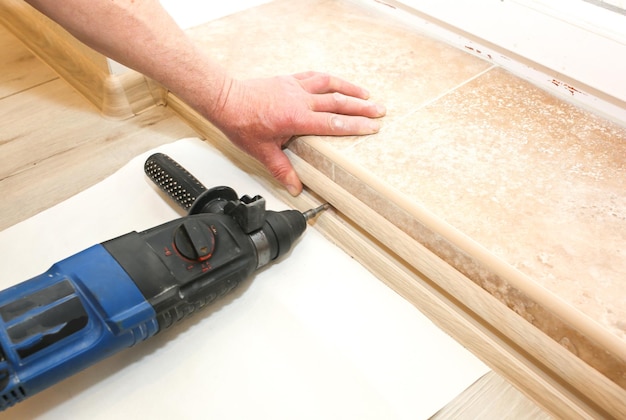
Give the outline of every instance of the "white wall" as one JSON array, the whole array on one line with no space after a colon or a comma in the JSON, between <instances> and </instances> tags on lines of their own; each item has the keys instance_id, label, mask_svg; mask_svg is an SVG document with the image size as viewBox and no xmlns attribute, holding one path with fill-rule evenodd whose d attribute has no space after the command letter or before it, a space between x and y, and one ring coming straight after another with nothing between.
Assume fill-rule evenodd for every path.
<instances>
[{"instance_id":1,"label":"white wall","mask_svg":"<svg viewBox=\"0 0 626 420\"><path fill-rule=\"evenodd\" d=\"M272 0L237 0L215 1L181 0L161 0L160 2L163 6L180 26L185 29L195 26L253 7L270 2Z\"/></svg>"}]
</instances>

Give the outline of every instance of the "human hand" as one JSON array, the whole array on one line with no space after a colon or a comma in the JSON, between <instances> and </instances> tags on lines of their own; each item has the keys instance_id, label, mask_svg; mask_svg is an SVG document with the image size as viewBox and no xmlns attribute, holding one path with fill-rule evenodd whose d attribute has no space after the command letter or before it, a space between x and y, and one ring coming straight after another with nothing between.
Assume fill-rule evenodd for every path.
<instances>
[{"instance_id":1,"label":"human hand","mask_svg":"<svg viewBox=\"0 0 626 420\"><path fill-rule=\"evenodd\" d=\"M384 107L368 101L369 92L351 83L324 73L308 72L287 76L240 81L232 80L223 93L219 108L214 110L212 120L233 143L263 164L278 181L286 187L290 194L297 195L302 191L302 185L294 169L282 148L295 135L364 135L376 133L380 128L380 122L375 119L383 116L386 112Z\"/></svg>"}]
</instances>

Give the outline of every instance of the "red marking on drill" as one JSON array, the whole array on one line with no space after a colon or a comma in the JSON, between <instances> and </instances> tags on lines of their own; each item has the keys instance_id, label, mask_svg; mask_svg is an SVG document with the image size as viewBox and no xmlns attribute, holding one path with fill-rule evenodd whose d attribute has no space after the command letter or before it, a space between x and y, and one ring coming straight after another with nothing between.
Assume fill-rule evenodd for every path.
<instances>
[{"instance_id":1,"label":"red marking on drill","mask_svg":"<svg viewBox=\"0 0 626 420\"><path fill-rule=\"evenodd\" d=\"M172 251L167 247L164 247L164 252L165 256L170 256L172 255Z\"/></svg>"}]
</instances>

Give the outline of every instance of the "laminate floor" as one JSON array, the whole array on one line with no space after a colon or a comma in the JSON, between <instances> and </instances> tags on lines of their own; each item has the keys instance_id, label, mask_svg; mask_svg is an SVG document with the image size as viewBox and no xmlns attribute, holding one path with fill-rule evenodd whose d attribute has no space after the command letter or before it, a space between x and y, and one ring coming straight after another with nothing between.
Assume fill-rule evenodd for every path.
<instances>
[{"instance_id":1,"label":"laminate floor","mask_svg":"<svg viewBox=\"0 0 626 420\"><path fill-rule=\"evenodd\" d=\"M0 28L0 59L4 65L0 76L0 188L3 198L0 204L0 230L19 222L67 198L100 181L128 162L134 156L158 146L185 137L195 136L195 132L165 107L155 107L132 119L121 121L106 120L91 105L31 54L5 28Z\"/></svg>"}]
</instances>

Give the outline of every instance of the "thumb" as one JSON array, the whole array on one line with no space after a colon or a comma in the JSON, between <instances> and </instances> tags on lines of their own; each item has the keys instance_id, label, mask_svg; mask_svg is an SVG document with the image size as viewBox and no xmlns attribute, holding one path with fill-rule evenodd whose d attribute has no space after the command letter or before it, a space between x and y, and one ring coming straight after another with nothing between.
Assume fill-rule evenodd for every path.
<instances>
[{"instance_id":1,"label":"thumb","mask_svg":"<svg viewBox=\"0 0 626 420\"><path fill-rule=\"evenodd\" d=\"M266 157L262 163L266 166L274 178L284 186L292 196L296 196L301 193L303 186L296 172L287 156L281 149L278 148Z\"/></svg>"}]
</instances>

